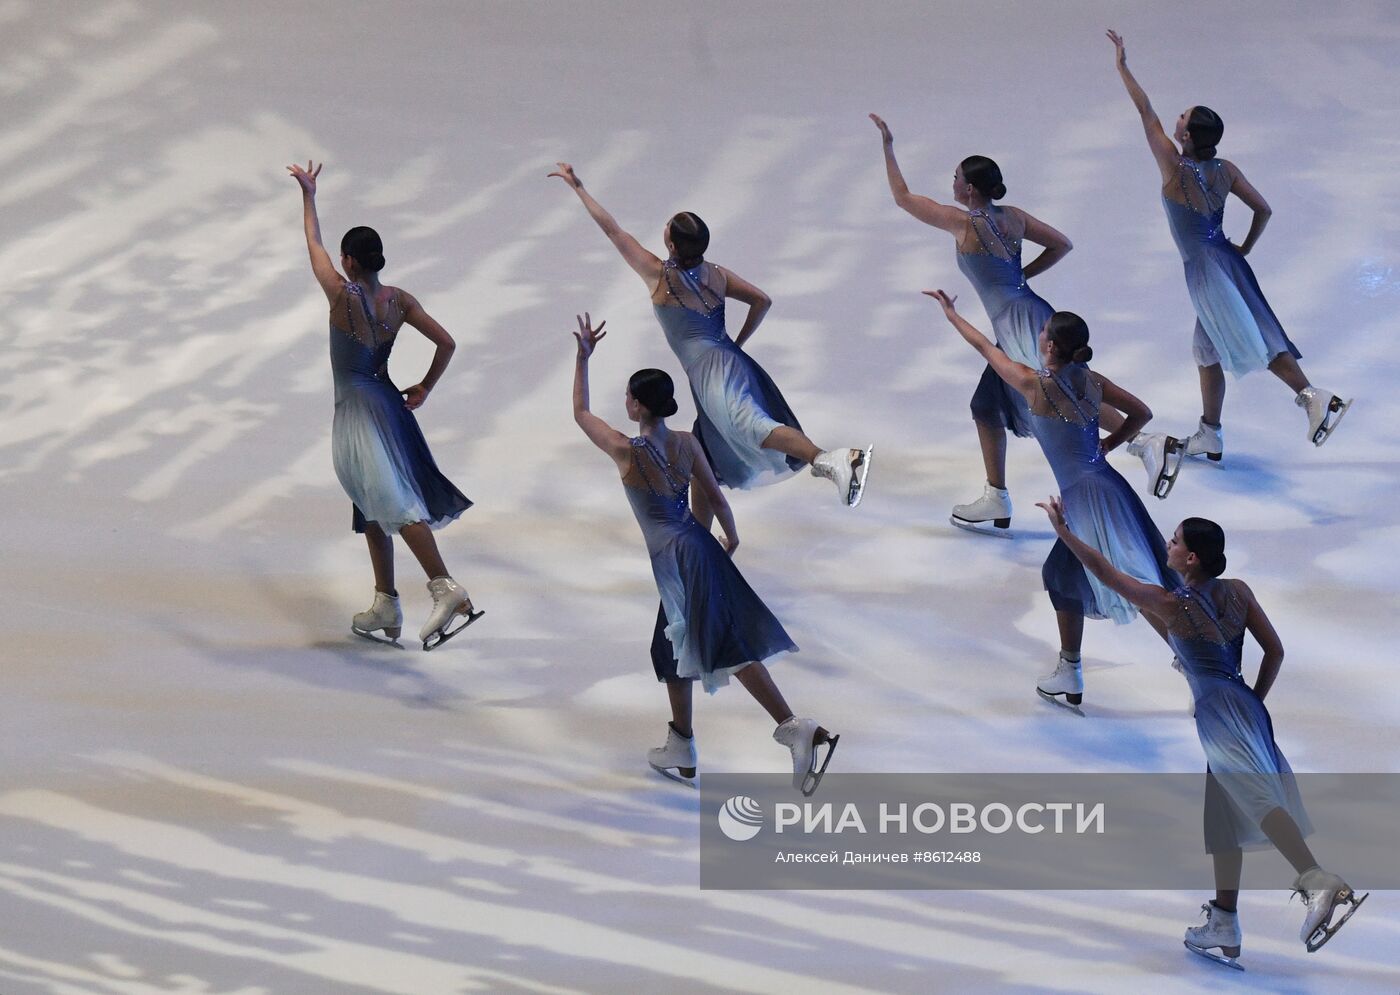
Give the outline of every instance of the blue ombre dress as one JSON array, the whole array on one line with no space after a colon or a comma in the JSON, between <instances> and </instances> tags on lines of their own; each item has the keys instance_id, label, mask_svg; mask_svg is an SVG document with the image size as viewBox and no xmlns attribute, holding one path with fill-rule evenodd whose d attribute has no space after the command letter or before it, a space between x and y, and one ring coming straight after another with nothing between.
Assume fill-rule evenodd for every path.
<instances>
[{"instance_id":1,"label":"blue ombre dress","mask_svg":"<svg viewBox=\"0 0 1400 995\"><path fill-rule=\"evenodd\" d=\"M387 362L412 297L393 287L385 319L379 318L357 284L347 282L330 307L330 353L335 390L332 453L336 475L353 504L353 529L363 533L366 522L375 522L390 536L409 523L425 522L435 529L456 518L472 504L438 469L412 413L388 375Z\"/></svg>"},{"instance_id":2,"label":"blue ombre dress","mask_svg":"<svg viewBox=\"0 0 1400 995\"><path fill-rule=\"evenodd\" d=\"M1174 589L1178 607L1168 625L1168 642L1180 662L1195 701L1195 721L1208 766L1205 819L1206 849L1212 853L1271 846L1259 823L1275 808L1285 809L1306 837L1312 830L1290 766L1275 742L1270 715L1255 691L1245 682L1241 670L1246 608L1230 580L1210 580L1200 590L1182 585Z\"/></svg>"},{"instance_id":3,"label":"blue ombre dress","mask_svg":"<svg viewBox=\"0 0 1400 995\"><path fill-rule=\"evenodd\" d=\"M1197 318L1193 341L1193 355L1198 366L1220 365L1237 377L1265 367L1277 356L1287 352L1298 359L1302 356L1288 338L1263 295L1249 264L1222 232L1224 205L1233 181L1229 166L1220 159L1197 161L1183 156L1178 161L1176 181L1163 186L1162 198L1171 232L1183 260L1186 284Z\"/></svg>"},{"instance_id":4,"label":"blue ombre dress","mask_svg":"<svg viewBox=\"0 0 1400 995\"><path fill-rule=\"evenodd\" d=\"M724 272L708 263L683 270L672 260L665 261L662 278L668 303L653 306L668 343L686 371L698 415L693 429L720 484L733 488L747 489L789 478L806 464L779 451L762 448L762 443L776 427L787 426L800 430L800 424L772 380L760 366L731 340L725 329Z\"/></svg>"},{"instance_id":5,"label":"blue ombre dress","mask_svg":"<svg viewBox=\"0 0 1400 995\"><path fill-rule=\"evenodd\" d=\"M969 223L980 244L980 251L957 251L957 265L976 291L992 325L996 344L1013 360L1032 369L1039 368L1038 334L1054 309L1028 287L1021 264L1021 239L1006 237L987 211L969 211ZM980 423L1008 429L1021 438L1031 434L1027 402L1022 395L1004 382L988 364L970 402L974 419Z\"/></svg>"},{"instance_id":6,"label":"blue ombre dress","mask_svg":"<svg viewBox=\"0 0 1400 995\"><path fill-rule=\"evenodd\" d=\"M1045 369L1038 371L1040 396L1030 408L1030 426L1050 465L1060 492L1066 522L1075 536L1104 555L1117 569L1143 582L1170 588L1176 583L1176 575L1167 567L1165 542L1131 485L1107 462L1100 443L1098 413L1101 393L1085 364L1073 364L1058 372ZM1121 625L1130 621L1137 615L1136 607L1088 573L1063 541L1058 539L1043 565L1042 576L1054 608L1096 619L1108 618Z\"/></svg>"},{"instance_id":7,"label":"blue ombre dress","mask_svg":"<svg viewBox=\"0 0 1400 995\"><path fill-rule=\"evenodd\" d=\"M687 502L693 462L681 433L672 433L668 441L669 453L664 453L644 435L631 439L632 462L622 479L629 502L645 539L660 596L674 673L664 672L653 650L658 679L699 679L710 693L727 683L730 674L753 662L798 649L781 625L750 587L716 538L692 516Z\"/></svg>"}]
</instances>

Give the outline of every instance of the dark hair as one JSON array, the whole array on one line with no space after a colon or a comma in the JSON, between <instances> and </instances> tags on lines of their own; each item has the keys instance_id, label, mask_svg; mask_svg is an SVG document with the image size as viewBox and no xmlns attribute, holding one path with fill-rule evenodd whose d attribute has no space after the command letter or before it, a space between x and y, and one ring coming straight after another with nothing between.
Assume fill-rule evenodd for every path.
<instances>
[{"instance_id":1,"label":"dark hair","mask_svg":"<svg viewBox=\"0 0 1400 995\"><path fill-rule=\"evenodd\" d=\"M636 371L629 380L628 388L633 398L649 411L655 417L663 418L675 414L678 408L674 398L674 384L672 378L663 370L649 368Z\"/></svg>"},{"instance_id":2,"label":"dark hair","mask_svg":"<svg viewBox=\"0 0 1400 995\"><path fill-rule=\"evenodd\" d=\"M1203 105L1198 105L1193 107L1189 113L1185 130L1192 142L1192 157L1203 161L1213 158L1223 133L1223 120L1215 111Z\"/></svg>"},{"instance_id":3,"label":"dark hair","mask_svg":"<svg viewBox=\"0 0 1400 995\"><path fill-rule=\"evenodd\" d=\"M1002 176L1001 170L995 161L988 157L979 155L973 155L964 159L960 164L964 179L983 195L989 199L994 200L1004 197L1007 191Z\"/></svg>"},{"instance_id":4,"label":"dark hair","mask_svg":"<svg viewBox=\"0 0 1400 995\"><path fill-rule=\"evenodd\" d=\"M1181 522L1182 543L1188 551L1196 555L1204 572L1212 577L1219 577L1226 569L1226 557L1224 553L1225 537L1222 528L1215 522L1200 517L1190 517Z\"/></svg>"},{"instance_id":5,"label":"dark hair","mask_svg":"<svg viewBox=\"0 0 1400 995\"><path fill-rule=\"evenodd\" d=\"M378 233L372 228L365 226L357 226L346 232L341 241L341 253L353 259L363 270L373 273L380 271L385 265L382 242Z\"/></svg>"},{"instance_id":6,"label":"dark hair","mask_svg":"<svg viewBox=\"0 0 1400 995\"><path fill-rule=\"evenodd\" d=\"M688 269L701 263L710 239L710 232L704 221L693 212L681 212L672 217L668 225L670 237L675 252L677 264L683 268Z\"/></svg>"},{"instance_id":7,"label":"dark hair","mask_svg":"<svg viewBox=\"0 0 1400 995\"><path fill-rule=\"evenodd\" d=\"M1087 363L1092 359L1093 351L1089 346L1089 329L1083 319L1076 314L1066 311L1056 311L1048 320L1046 332L1055 356L1062 362Z\"/></svg>"}]
</instances>

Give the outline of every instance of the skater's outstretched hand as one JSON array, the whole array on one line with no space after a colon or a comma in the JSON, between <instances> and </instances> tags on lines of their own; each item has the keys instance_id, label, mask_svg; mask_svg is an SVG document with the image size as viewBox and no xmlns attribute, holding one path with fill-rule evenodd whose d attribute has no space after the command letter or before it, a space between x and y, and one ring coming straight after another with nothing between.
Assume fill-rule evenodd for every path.
<instances>
[{"instance_id":1,"label":"skater's outstretched hand","mask_svg":"<svg viewBox=\"0 0 1400 995\"><path fill-rule=\"evenodd\" d=\"M957 298L955 295L950 295L940 289L938 290L925 290L922 293L933 298L939 302L946 317L951 321L958 315L955 306Z\"/></svg>"},{"instance_id":2,"label":"skater's outstretched hand","mask_svg":"<svg viewBox=\"0 0 1400 995\"><path fill-rule=\"evenodd\" d=\"M578 343L578 359L587 360L595 350L597 345L607 334L604 330L606 322L600 322L596 329L591 326L591 316L586 312L581 316L575 316L580 330L573 333Z\"/></svg>"},{"instance_id":3,"label":"skater's outstretched hand","mask_svg":"<svg viewBox=\"0 0 1400 995\"><path fill-rule=\"evenodd\" d=\"M1107 38L1114 44L1116 52L1116 65L1120 68L1126 67L1126 56L1123 38L1116 31L1109 29L1106 33Z\"/></svg>"},{"instance_id":4,"label":"skater's outstretched hand","mask_svg":"<svg viewBox=\"0 0 1400 995\"><path fill-rule=\"evenodd\" d=\"M574 189L582 189L582 182L576 175L571 164L564 162L556 162L558 168L554 171L548 174L548 177L558 177L562 179Z\"/></svg>"},{"instance_id":5,"label":"skater's outstretched hand","mask_svg":"<svg viewBox=\"0 0 1400 995\"><path fill-rule=\"evenodd\" d=\"M305 168L295 163L286 167L291 175L297 180L304 193L314 198L316 192L317 180L323 164L315 164L309 160Z\"/></svg>"},{"instance_id":6,"label":"skater's outstretched hand","mask_svg":"<svg viewBox=\"0 0 1400 995\"><path fill-rule=\"evenodd\" d=\"M879 130L885 145L893 145L893 136L888 126L884 120L874 113L870 113L869 117Z\"/></svg>"},{"instance_id":7,"label":"skater's outstretched hand","mask_svg":"<svg viewBox=\"0 0 1400 995\"><path fill-rule=\"evenodd\" d=\"M418 409L426 400L430 390L420 383L401 391L404 398L405 405L410 411Z\"/></svg>"},{"instance_id":8,"label":"skater's outstretched hand","mask_svg":"<svg viewBox=\"0 0 1400 995\"><path fill-rule=\"evenodd\" d=\"M1044 502L1038 502L1036 506L1041 508L1045 511L1054 530L1059 537L1064 538L1069 531L1064 515L1061 499L1057 496L1051 496Z\"/></svg>"}]
</instances>

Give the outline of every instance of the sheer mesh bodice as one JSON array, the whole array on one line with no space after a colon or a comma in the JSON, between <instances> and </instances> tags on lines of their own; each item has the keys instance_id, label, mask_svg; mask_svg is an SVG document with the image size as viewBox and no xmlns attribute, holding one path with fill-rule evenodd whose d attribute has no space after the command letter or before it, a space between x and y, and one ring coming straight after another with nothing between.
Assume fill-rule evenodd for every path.
<instances>
[{"instance_id":1,"label":"sheer mesh bodice","mask_svg":"<svg viewBox=\"0 0 1400 995\"><path fill-rule=\"evenodd\" d=\"M1099 436L1098 409L1102 391L1097 381L1084 364L1072 364L1058 371L1043 369L1038 372L1037 390L1031 399L1031 430L1041 444L1062 493L1075 486L1087 475L1092 476L1107 468Z\"/></svg>"},{"instance_id":2,"label":"sheer mesh bodice","mask_svg":"<svg viewBox=\"0 0 1400 995\"><path fill-rule=\"evenodd\" d=\"M1202 162L1183 156L1178 160L1175 177L1164 184L1162 192L1174 236L1183 255L1189 255L1191 242L1226 242L1222 228L1225 202L1234 181L1231 172L1224 160L1214 159Z\"/></svg>"},{"instance_id":3,"label":"sheer mesh bodice","mask_svg":"<svg viewBox=\"0 0 1400 995\"><path fill-rule=\"evenodd\" d=\"M1196 640L1220 644L1232 643L1242 638L1245 631L1247 608L1244 601L1237 592L1234 582L1213 580L1199 590L1183 585L1175 590L1176 604L1170 617L1166 619L1169 633L1183 640Z\"/></svg>"},{"instance_id":4,"label":"sheer mesh bodice","mask_svg":"<svg viewBox=\"0 0 1400 995\"><path fill-rule=\"evenodd\" d=\"M959 253L989 255L1005 261L1015 261L1019 266L1025 223L1016 212L1005 209L993 209L996 215L986 210L972 210L968 212L968 235L959 243Z\"/></svg>"},{"instance_id":5,"label":"sheer mesh bodice","mask_svg":"<svg viewBox=\"0 0 1400 995\"><path fill-rule=\"evenodd\" d=\"M690 512L688 504L688 490L693 468L693 452L680 433L671 433L664 452L649 438L642 436L631 439L631 461L622 479L630 503L646 540L649 551L654 555L672 540L692 528L701 528Z\"/></svg>"},{"instance_id":6,"label":"sheer mesh bodice","mask_svg":"<svg viewBox=\"0 0 1400 995\"><path fill-rule=\"evenodd\" d=\"M377 305L366 297L362 288L357 284L347 281L331 304L330 317L332 326L349 335L367 348L375 350L387 344L391 345L403 323L408 307L407 302L408 296L398 288L390 287L388 299Z\"/></svg>"},{"instance_id":7,"label":"sheer mesh bodice","mask_svg":"<svg viewBox=\"0 0 1400 995\"><path fill-rule=\"evenodd\" d=\"M723 270L705 261L689 269L681 269L672 258L664 262L661 277L653 295L653 303L658 307L680 307L707 317L723 312L725 291L727 284Z\"/></svg>"},{"instance_id":8,"label":"sheer mesh bodice","mask_svg":"<svg viewBox=\"0 0 1400 995\"><path fill-rule=\"evenodd\" d=\"M1080 364L1073 364L1058 372L1047 369L1038 370L1038 391L1031 403L1031 409L1034 414L1080 427L1092 425L1097 433L1098 412L1102 396L1102 388L1087 366Z\"/></svg>"}]
</instances>

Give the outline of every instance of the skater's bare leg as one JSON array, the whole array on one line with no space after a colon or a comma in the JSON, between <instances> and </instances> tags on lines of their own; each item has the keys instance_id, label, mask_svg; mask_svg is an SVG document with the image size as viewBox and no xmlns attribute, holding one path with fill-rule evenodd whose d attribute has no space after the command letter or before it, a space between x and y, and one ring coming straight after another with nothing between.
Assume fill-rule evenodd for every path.
<instances>
[{"instance_id":1,"label":"skater's bare leg","mask_svg":"<svg viewBox=\"0 0 1400 995\"><path fill-rule=\"evenodd\" d=\"M376 522L366 522L365 535L375 580L375 590L396 597L392 537L383 531Z\"/></svg>"},{"instance_id":2,"label":"skater's bare leg","mask_svg":"<svg viewBox=\"0 0 1400 995\"><path fill-rule=\"evenodd\" d=\"M1221 365L1217 363L1210 366L1199 367L1198 371L1202 401L1202 419L1207 423L1214 426L1220 426L1226 389L1226 380Z\"/></svg>"},{"instance_id":3,"label":"skater's bare leg","mask_svg":"<svg viewBox=\"0 0 1400 995\"><path fill-rule=\"evenodd\" d=\"M771 677L767 668L760 662L753 662L735 673L736 678L754 698L769 714L772 719L779 725L793 717L793 713ZM819 726L816 732L817 741L821 742L827 739L828 731Z\"/></svg>"},{"instance_id":4,"label":"skater's bare leg","mask_svg":"<svg viewBox=\"0 0 1400 995\"><path fill-rule=\"evenodd\" d=\"M1237 849L1213 854L1214 874L1217 890L1214 904L1226 912L1236 912L1242 866L1242 851Z\"/></svg>"},{"instance_id":5,"label":"skater's bare leg","mask_svg":"<svg viewBox=\"0 0 1400 995\"><path fill-rule=\"evenodd\" d=\"M1084 619L1083 615L1067 611L1056 611L1062 653L1078 656L1080 652L1082 642Z\"/></svg>"},{"instance_id":6,"label":"skater's bare leg","mask_svg":"<svg viewBox=\"0 0 1400 995\"><path fill-rule=\"evenodd\" d=\"M693 714L692 705L692 697L693 681L681 679L666 680L667 691L673 716L672 725L677 733L687 739L693 736L692 723Z\"/></svg>"},{"instance_id":7,"label":"skater's bare leg","mask_svg":"<svg viewBox=\"0 0 1400 995\"><path fill-rule=\"evenodd\" d=\"M1309 381L1296 360L1290 353L1285 352L1276 356L1268 363L1268 368L1296 394L1311 385Z\"/></svg>"},{"instance_id":8,"label":"skater's bare leg","mask_svg":"<svg viewBox=\"0 0 1400 995\"><path fill-rule=\"evenodd\" d=\"M712 527L714 513L704 490L697 484L692 482L690 493L691 499L691 510L694 517L708 532Z\"/></svg>"},{"instance_id":9,"label":"skater's bare leg","mask_svg":"<svg viewBox=\"0 0 1400 995\"><path fill-rule=\"evenodd\" d=\"M1296 823L1288 812L1279 806L1270 811L1261 822L1261 829L1279 851L1290 863L1299 874L1317 866L1317 862L1304 840Z\"/></svg>"},{"instance_id":10,"label":"skater's bare leg","mask_svg":"<svg viewBox=\"0 0 1400 995\"><path fill-rule=\"evenodd\" d=\"M400 528L400 534L420 564L430 580L439 577L448 576L448 571L439 552L432 530L425 522L417 522Z\"/></svg>"},{"instance_id":11,"label":"skater's bare leg","mask_svg":"<svg viewBox=\"0 0 1400 995\"><path fill-rule=\"evenodd\" d=\"M787 426L779 426L771 431L762 444L762 448L776 450L809 464L813 463L822 450L800 431Z\"/></svg>"},{"instance_id":12,"label":"skater's bare leg","mask_svg":"<svg viewBox=\"0 0 1400 995\"><path fill-rule=\"evenodd\" d=\"M1005 490L1006 430L1000 426L986 424L980 421L974 420L981 450L987 482L991 487L1001 490Z\"/></svg>"}]
</instances>

